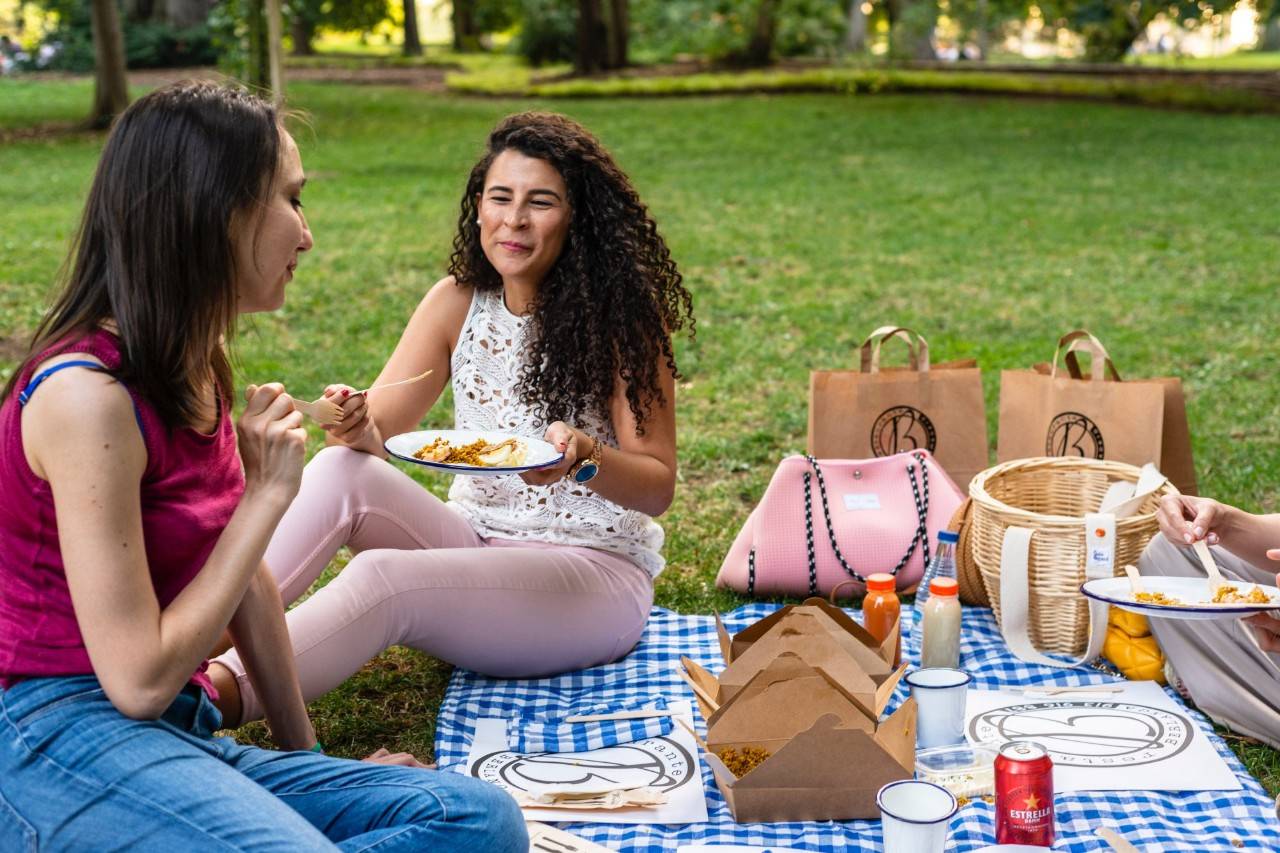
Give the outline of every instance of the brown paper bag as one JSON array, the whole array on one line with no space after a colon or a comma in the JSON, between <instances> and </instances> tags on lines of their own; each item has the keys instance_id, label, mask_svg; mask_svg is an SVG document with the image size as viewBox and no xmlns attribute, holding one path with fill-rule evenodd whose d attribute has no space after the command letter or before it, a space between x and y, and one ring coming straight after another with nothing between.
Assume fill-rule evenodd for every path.
<instances>
[{"instance_id":1,"label":"brown paper bag","mask_svg":"<svg viewBox=\"0 0 1280 853\"><path fill-rule=\"evenodd\" d=\"M973 360L931 364L927 340L911 331L900 327L880 327L861 344L860 370L818 371L811 372L808 438L808 453L818 458L863 459L926 448L963 491L973 476L988 466L987 428L980 373ZM908 344L909 367L880 368L880 345L891 337L903 340Z\"/></svg>"},{"instance_id":2,"label":"brown paper bag","mask_svg":"<svg viewBox=\"0 0 1280 853\"><path fill-rule=\"evenodd\" d=\"M1137 465L1153 463L1183 494L1196 494L1196 482L1185 403L1179 378L1122 381L1104 346L1087 331L1077 330L1061 338L1052 365L1038 365L1032 370L1002 371L997 456L1000 462L1027 457L1076 455L1087 458L1106 459ZM1089 377L1080 370L1077 351L1089 352L1092 361ZM1057 367L1061 356L1066 367L1066 376Z\"/></svg>"}]
</instances>

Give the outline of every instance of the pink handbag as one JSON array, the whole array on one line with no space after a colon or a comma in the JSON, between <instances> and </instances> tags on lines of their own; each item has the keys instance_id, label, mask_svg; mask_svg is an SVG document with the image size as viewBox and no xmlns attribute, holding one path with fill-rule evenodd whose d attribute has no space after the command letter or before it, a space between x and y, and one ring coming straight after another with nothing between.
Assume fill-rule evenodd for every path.
<instances>
[{"instance_id":1,"label":"pink handbag","mask_svg":"<svg viewBox=\"0 0 1280 853\"><path fill-rule=\"evenodd\" d=\"M911 590L921 579L939 530L944 529L964 498L960 490L926 450L917 450L868 460L820 459L798 455L787 457L778 466L758 506L753 510L722 564L715 583L751 595L828 595L836 585L852 586L854 595L862 595L866 576L875 573L895 574L899 591Z\"/></svg>"}]
</instances>

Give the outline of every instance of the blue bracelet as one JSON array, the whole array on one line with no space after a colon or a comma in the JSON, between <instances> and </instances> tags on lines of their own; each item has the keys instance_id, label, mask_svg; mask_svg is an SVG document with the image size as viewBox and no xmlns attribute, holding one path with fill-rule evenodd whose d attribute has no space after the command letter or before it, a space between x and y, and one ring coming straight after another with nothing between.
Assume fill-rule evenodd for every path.
<instances>
[{"instance_id":1,"label":"blue bracelet","mask_svg":"<svg viewBox=\"0 0 1280 853\"><path fill-rule=\"evenodd\" d=\"M312 753L324 754L324 749L322 744L317 741L315 745L308 750Z\"/></svg>"}]
</instances>

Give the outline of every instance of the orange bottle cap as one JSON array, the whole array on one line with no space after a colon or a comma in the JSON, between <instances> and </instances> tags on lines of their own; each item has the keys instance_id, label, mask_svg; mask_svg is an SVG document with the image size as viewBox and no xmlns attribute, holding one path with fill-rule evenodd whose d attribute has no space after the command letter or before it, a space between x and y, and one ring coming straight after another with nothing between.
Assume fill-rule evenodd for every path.
<instances>
[{"instance_id":1,"label":"orange bottle cap","mask_svg":"<svg viewBox=\"0 0 1280 853\"><path fill-rule=\"evenodd\" d=\"M953 596L958 595L958 583L955 579L944 577L939 578L934 578L930 583L929 590L932 595Z\"/></svg>"},{"instance_id":2,"label":"orange bottle cap","mask_svg":"<svg viewBox=\"0 0 1280 853\"><path fill-rule=\"evenodd\" d=\"M895 578L891 575L886 573L878 573L867 576L866 587L868 592L877 592L894 591L896 584Z\"/></svg>"}]
</instances>

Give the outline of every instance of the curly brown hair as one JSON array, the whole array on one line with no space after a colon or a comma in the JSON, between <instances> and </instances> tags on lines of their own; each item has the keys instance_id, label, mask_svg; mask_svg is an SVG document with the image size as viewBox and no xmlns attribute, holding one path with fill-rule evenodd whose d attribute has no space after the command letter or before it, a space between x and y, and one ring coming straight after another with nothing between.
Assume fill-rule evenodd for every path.
<instances>
[{"instance_id":1,"label":"curly brown hair","mask_svg":"<svg viewBox=\"0 0 1280 853\"><path fill-rule=\"evenodd\" d=\"M629 179L598 140L582 126L563 115L527 111L503 119L490 134L485 153L472 170L464 191L449 270L459 284L486 290L502 288L502 279L483 253L476 213L486 176L496 156L509 149L553 165L565 182L570 210L570 227L561 253L541 284L531 309L530 340L518 392L522 400L548 421L574 421L586 412L608 420L608 404L620 376L640 435L653 404L666 402L659 383L659 354L673 377L680 378L672 345L672 333L686 328L693 337L692 299L655 223Z\"/></svg>"}]
</instances>

